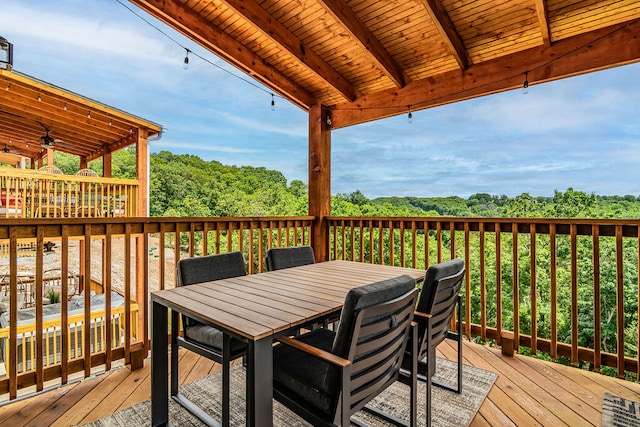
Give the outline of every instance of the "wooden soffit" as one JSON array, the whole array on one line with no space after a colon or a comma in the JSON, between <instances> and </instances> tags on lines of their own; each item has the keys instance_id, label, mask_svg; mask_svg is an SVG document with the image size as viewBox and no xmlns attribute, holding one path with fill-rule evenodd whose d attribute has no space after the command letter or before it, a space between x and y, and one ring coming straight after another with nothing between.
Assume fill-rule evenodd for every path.
<instances>
[{"instance_id":1,"label":"wooden soffit","mask_svg":"<svg viewBox=\"0 0 640 427\"><path fill-rule=\"evenodd\" d=\"M0 150L10 154L19 155L33 159L41 159L48 149L42 146L42 137L48 133L52 140L52 149L73 154L90 161L112 152L136 143L141 130L146 130L148 136L159 135L162 130L161 126L129 114L122 111L18 72L0 69Z\"/></svg>"},{"instance_id":2,"label":"wooden soffit","mask_svg":"<svg viewBox=\"0 0 640 427\"><path fill-rule=\"evenodd\" d=\"M305 110L318 103L331 110L332 127L342 127L390 116L431 107L507 90L522 86L527 71L530 85L640 61L640 0L390 0L129 0L134 4L193 40Z\"/></svg>"}]
</instances>

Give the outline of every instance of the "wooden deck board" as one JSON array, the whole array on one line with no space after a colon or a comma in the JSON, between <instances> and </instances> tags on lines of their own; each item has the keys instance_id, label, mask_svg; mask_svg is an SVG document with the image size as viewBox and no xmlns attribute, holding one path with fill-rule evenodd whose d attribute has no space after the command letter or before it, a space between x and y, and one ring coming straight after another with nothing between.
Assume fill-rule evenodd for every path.
<instances>
[{"instance_id":1,"label":"wooden deck board","mask_svg":"<svg viewBox=\"0 0 640 427\"><path fill-rule=\"evenodd\" d=\"M465 343L463 353L463 363L498 372L499 376L471 425L475 427L521 425L600 425L603 392L608 391L626 398L640 401L640 385L638 384L516 354L513 358L502 356L499 349L471 343ZM146 359L143 369L132 372L127 368L121 368L85 381L69 385L0 407L0 424L15 427L26 425L42 425L65 426L90 422L103 416L148 399L150 395L150 362ZM180 384L186 383L219 370L219 365L188 351L180 350ZM438 348L442 357L455 358L455 346L451 343L446 342Z\"/></svg>"}]
</instances>

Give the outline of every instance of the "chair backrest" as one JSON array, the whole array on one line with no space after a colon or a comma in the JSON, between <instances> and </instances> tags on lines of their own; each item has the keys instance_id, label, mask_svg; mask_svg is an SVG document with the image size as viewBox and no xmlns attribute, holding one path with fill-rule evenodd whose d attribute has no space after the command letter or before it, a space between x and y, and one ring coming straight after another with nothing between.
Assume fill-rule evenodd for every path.
<instances>
[{"instance_id":1,"label":"chair backrest","mask_svg":"<svg viewBox=\"0 0 640 427\"><path fill-rule=\"evenodd\" d=\"M409 333L418 292L415 280L406 274L395 278L371 284L350 290L346 297L332 349L332 353L351 361L350 396L351 414L354 414L397 379ZM335 370L327 375L328 387L335 390L340 388Z\"/></svg>"},{"instance_id":2,"label":"chair backrest","mask_svg":"<svg viewBox=\"0 0 640 427\"><path fill-rule=\"evenodd\" d=\"M278 270L288 268L311 264L315 263L315 255L312 247L308 246L296 246L294 247L272 248L267 251L266 258L266 266L268 271Z\"/></svg>"},{"instance_id":3,"label":"chair backrest","mask_svg":"<svg viewBox=\"0 0 640 427\"><path fill-rule=\"evenodd\" d=\"M220 280L235 277L244 276L247 274L243 255L240 251L227 253L182 259L178 262L176 270L176 286L184 286L216 280ZM196 322L183 315L183 322L185 326L190 326Z\"/></svg>"},{"instance_id":4,"label":"chair backrest","mask_svg":"<svg viewBox=\"0 0 640 427\"><path fill-rule=\"evenodd\" d=\"M430 266L427 270L416 310L431 315L431 346L436 346L445 339L464 277L465 271L464 261L456 259ZM420 341L418 345L420 355L425 351L425 326L423 322L419 322L418 336Z\"/></svg>"}]
</instances>

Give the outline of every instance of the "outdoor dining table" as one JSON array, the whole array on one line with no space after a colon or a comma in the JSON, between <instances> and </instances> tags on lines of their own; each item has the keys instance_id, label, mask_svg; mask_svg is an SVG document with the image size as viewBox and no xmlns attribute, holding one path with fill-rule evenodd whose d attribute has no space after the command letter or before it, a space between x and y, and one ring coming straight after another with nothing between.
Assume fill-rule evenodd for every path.
<instances>
[{"instance_id":1,"label":"outdoor dining table","mask_svg":"<svg viewBox=\"0 0 640 427\"><path fill-rule=\"evenodd\" d=\"M339 313L347 293L353 288L407 274L419 281L424 278L425 270L337 260L303 266L152 292L152 348L151 359L152 379L152 426L168 425L168 309L172 310L172 337L177 336L179 314L183 313L203 323L211 325L233 338L243 341L248 345L246 360L247 380L246 426L272 426L273 413L272 398L273 358L272 347L276 338L285 335L291 335L300 328L326 319Z\"/></svg>"}]
</instances>

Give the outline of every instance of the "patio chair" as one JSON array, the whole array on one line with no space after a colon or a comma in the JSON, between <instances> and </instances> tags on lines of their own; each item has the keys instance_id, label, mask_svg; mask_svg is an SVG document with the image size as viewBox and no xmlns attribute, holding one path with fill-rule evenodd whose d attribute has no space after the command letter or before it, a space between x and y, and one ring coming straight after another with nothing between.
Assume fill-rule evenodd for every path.
<instances>
[{"instance_id":1,"label":"patio chair","mask_svg":"<svg viewBox=\"0 0 640 427\"><path fill-rule=\"evenodd\" d=\"M395 278L371 284L350 290L346 297L337 331L326 329L317 329L295 338L283 337L274 349L274 365L273 376L274 398L314 426L349 426L351 422L363 426L361 421L350 417L361 409L370 410L395 425L408 425L403 421L365 406L370 401L396 381L410 332L416 333L411 324L418 291L413 278L404 275ZM415 425L417 401L415 379L410 387L410 425ZM413 371L417 369L416 358Z\"/></svg>"},{"instance_id":2,"label":"patio chair","mask_svg":"<svg viewBox=\"0 0 640 427\"><path fill-rule=\"evenodd\" d=\"M417 355L418 365L418 379L426 381L426 424L431 426L431 386L435 385L458 393L462 393L462 343L461 300L459 293L465 273L464 260L454 259L431 266L426 271L425 278L419 298L414 318L417 328L418 343L415 347L419 350ZM434 381L432 378L436 370L436 348L446 338L457 340L457 384L453 385ZM409 368L415 356L406 351L403 366L404 370L401 374L401 381L408 382L412 380ZM457 305L457 328L456 332L449 331L449 326Z\"/></svg>"},{"instance_id":3,"label":"patio chair","mask_svg":"<svg viewBox=\"0 0 640 427\"><path fill-rule=\"evenodd\" d=\"M230 362L246 354L246 344L230 337L214 327L205 325L182 314L184 337L176 336L178 348L171 351L171 396L178 396L178 349L182 347L222 364L223 369L222 390L222 408L223 420L222 425L228 425L229 408ZM183 286L247 275L243 256L241 252L231 252L222 254L182 259L178 262L176 273L176 286ZM184 397L180 395L179 400L186 401Z\"/></svg>"},{"instance_id":4,"label":"patio chair","mask_svg":"<svg viewBox=\"0 0 640 427\"><path fill-rule=\"evenodd\" d=\"M275 248L268 249L265 260L267 270L271 271L294 267L311 264L315 263L315 255L312 247L308 246L297 246L293 247Z\"/></svg>"}]
</instances>

